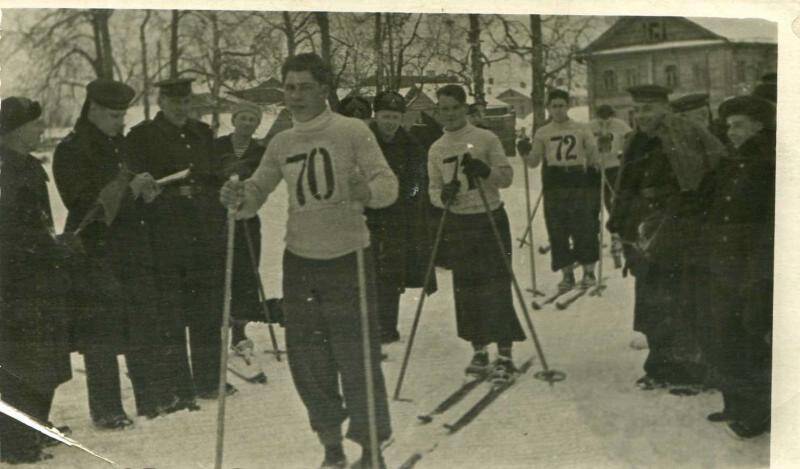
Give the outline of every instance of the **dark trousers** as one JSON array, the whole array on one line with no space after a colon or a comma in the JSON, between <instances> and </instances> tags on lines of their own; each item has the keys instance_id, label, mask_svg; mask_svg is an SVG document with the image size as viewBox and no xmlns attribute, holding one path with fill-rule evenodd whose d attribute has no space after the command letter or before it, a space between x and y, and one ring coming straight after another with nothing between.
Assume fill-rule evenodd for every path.
<instances>
[{"instance_id":1,"label":"dark trousers","mask_svg":"<svg viewBox=\"0 0 800 469\"><path fill-rule=\"evenodd\" d=\"M581 187L549 188L544 193L544 214L551 247L551 267L554 272L570 266L577 262L582 265L592 264L598 261L599 257L598 245L600 200L599 187Z\"/></svg>"},{"instance_id":2,"label":"dark trousers","mask_svg":"<svg viewBox=\"0 0 800 469\"><path fill-rule=\"evenodd\" d=\"M139 346L131 349L125 355L128 372L131 382L136 404L137 414L143 416L152 414L165 407L169 406L175 395L170 388L175 373L178 368L168 361L168 349L161 343L155 343L148 346Z\"/></svg>"},{"instance_id":3,"label":"dark trousers","mask_svg":"<svg viewBox=\"0 0 800 469\"><path fill-rule=\"evenodd\" d=\"M192 376L195 387L198 393L214 392L219 387L219 373L221 345L221 331L219 322L205 317L193 317L188 320L188 328Z\"/></svg>"},{"instance_id":4,"label":"dark trousers","mask_svg":"<svg viewBox=\"0 0 800 469\"><path fill-rule=\"evenodd\" d=\"M378 279L377 284L377 302L381 336L384 338L394 338L399 337L398 325L399 313L400 292L395 281L384 282Z\"/></svg>"},{"instance_id":5,"label":"dark trousers","mask_svg":"<svg viewBox=\"0 0 800 469\"><path fill-rule=\"evenodd\" d=\"M40 388L35 389L18 382L5 383L0 390L2 400L10 405L43 423L48 421L50 411L54 395L55 388L44 390ZM39 432L3 414L0 414L0 453L4 456L14 456L39 452L41 438L45 438Z\"/></svg>"},{"instance_id":6,"label":"dark trousers","mask_svg":"<svg viewBox=\"0 0 800 469\"><path fill-rule=\"evenodd\" d=\"M341 424L349 418L348 438L365 447L369 445L369 432L362 333L357 266L355 253L328 260L317 260L300 257L286 250L283 259L283 281L285 324L287 351L291 373L297 390L308 412L311 427L318 435L323 444L332 444L341 441ZM377 315L375 309L374 266L369 250L365 250L371 354L378 441L386 441L391 435L389 409L381 365Z\"/></svg>"},{"instance_id":7,"label":"dark trousers","mask_svg":"<svg viewBox=\"0 0 800 469\"><path fill-rule=\"evenodd\" d=\"M84 358L90 415L94 422L123 415L125 414L122 403L120 383L120 372L116 353L105 347L95 347L89 346L84 353Z\"/></svg>"}]
</instances>

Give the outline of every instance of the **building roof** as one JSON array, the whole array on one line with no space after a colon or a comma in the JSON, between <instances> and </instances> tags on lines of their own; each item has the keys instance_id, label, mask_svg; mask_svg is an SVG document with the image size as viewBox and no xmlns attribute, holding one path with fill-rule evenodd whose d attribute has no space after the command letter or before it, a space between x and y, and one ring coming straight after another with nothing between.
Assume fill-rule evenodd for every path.
<instances>
[{"instance_id":1,"label":"building roof","mask_svg":"<svg viewBox=\"0 0 800 469\"><path fill-rule=\"evenodd\" d=\"M756 43L777 44L777 25L766 20L754 19L661 17L670 27L680 31L683 38L644 43L631 43L631 37L625 35L639 23L652 20L659 17L644 17L631 16L622 17L581 51L579 57L666 49L680 47L691 47L731 43Z\"/></svg>"},{"instance_id":2,"label":"building roof","mask_svg":"<svg viewBox=\"0 0 800 469\"><path fill-rule=\"evenodd\" d=\"M687 19L716 34L732 42L758 42L773 43L777 44L777 24L761 19L741 19L719 18L687 17Z\"/></svg>"}]
</instances>

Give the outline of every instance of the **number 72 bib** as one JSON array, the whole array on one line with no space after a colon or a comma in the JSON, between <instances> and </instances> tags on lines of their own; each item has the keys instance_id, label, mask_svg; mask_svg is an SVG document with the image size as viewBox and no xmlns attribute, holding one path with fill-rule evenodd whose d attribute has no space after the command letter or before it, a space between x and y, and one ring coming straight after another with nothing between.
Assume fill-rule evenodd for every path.
<instances>
[{"instance_id":1,"label":"number 72 bib","mask_svg":"<svg viewBox=\"0 0 800 469\"><path fill-rule=\"evenodd\" d=\"M546 148L545 156L548 166L583 166L585 162L583 151L583 142L580 140L581 136L573 133L566 133L562 134L549 136L545 142Z\"/></svg>"}]
</instances>

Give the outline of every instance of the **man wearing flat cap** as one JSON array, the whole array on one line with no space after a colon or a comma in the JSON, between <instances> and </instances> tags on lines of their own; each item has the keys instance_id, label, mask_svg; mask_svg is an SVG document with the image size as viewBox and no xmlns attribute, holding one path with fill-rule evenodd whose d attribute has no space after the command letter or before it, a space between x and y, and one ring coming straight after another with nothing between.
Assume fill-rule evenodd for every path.
<instances>
[{"instance_id":1,"label":"man wearing flat cap","mask_svg":"<svg viewBox=\"0 0 800 469\"><path fill-rule=\"evenodd\" d=\"M711 422L727 422L731 434L738 438L750 438L761 434L769 428L770 418L771 368L771 344L776 156L775 109L772 103L757 97L743 96L730 99L720 106L720 116L726 120L729 138L735 150L729 157L723 158L716 172L706 179L702 189L707 202L702 235L706 256L706 270L709 317L710 337L705 353L716 373L723 400L723 409L708 416Z\"/></svg>"},{"instance_id":2,"label":"man wearing flat cap","mask_svg":"<svg viewBox=\"0 0 800 469\"><path fill-rule=\"evenodd\" d=\"M78 235L91 262L76 276L71 299L78 310L73 328L73 347L84 354L90 416L99 429L121 429L133 424L123 409L117 355L124 354L135 394L138 414L153 417L170 405L163 384L170 374L161 369L163 348L155 282L152 257L144 219L145 204L157 194L158 189L152 176L146 173L134 175L125 167L128 151L123 134L126 111L136 92L128 85L108 79L96 79L87 85L85 102L73 130L56 146L53 162L55 184L68 211L65 232L75 232L89 216L89 221ZM128 179L130 188L122 198L117 214L112 221L91 215L102 189L119 178Z\"/></svg>"},{"instance_id":3,"label":"man wearing flat cap","mask_svg":"<svg viewBox=\"0 0 800 469\"><path fill-rule=\"evenodd\" d=\"M707 127L711 124L712 114L709 105L709 95L706 93L693 93L681 97L671 101L670 105L674 113L694 122L703 127Z\"/></svg>"},{"instance_id":4,"label":"man wearing flat cap","mask_svg":"<svg viewBox=\"0 0 800 469\"><path fill-rule=\"evenodd\" d=\"M405 99L397 92L387 91L378 94L374 101L375 118L370 126L388 163L399 182L398 199L392 204L383 208L369 208L365 210L376 265L379 319L381 328L381 341L385 344L398 341L400 337L397 327L398 323L400 295L408 288L422 288L431 247L428 225L429 208L428 195L427 159L422 146L401 126L406 108ZM436 291L435 277L428 286L427 293Z\"/></svg>"},{"instance_id":5,"label":"man wearing flat cap","mask_svg":"<svg viewBox=\"0 0 800 469\"><path fill-rule=\"evenodd\" d=\"M703 126L671 113L668 97L669 89L656 85L643 85L628 89L636 106L636 129L626 143L612 213L608 223L609 231L619 234L625 245L626 268L635 276L634 329L648 336L649 354L644 365L645 375L636 382L644 390L671 385L683 386L672 390L677 393L696 392L686 387L700 384L705 378L705 370L700 358L696 322L698 303L694 301L697 286L699 210L700 200L698 190L704 177L716 168L726 149Z\"/></svg>"},{"instance_id":6,"label":"man wearing flat cap","mask_svg":"<svg viewBox=\"0 0 800 469\"><path fill-rule=\"evenodd\" d=\"M339 104L337 107L337 112L345 116L360 119L368 123L372 116L372 105L367 98L354 95L345 97Z\"/></svg>"},{"instance_id":7,"label":"man wearing flat cap","mask_svg":"<svg viewBox=\"0 0 800 469\"><path fill-rule=\"evenodd\" d=\"M225 213L216 196L222 184L220 159L214 157L212 131L207 124L189 117L191 108L191 78L176 78L155 83L159 89L158 102L160 110L153 120L143 122L133 127L127 137L131 149L130 166L133 171L150 173L157 179L188 173L185 177L175 177L154 200L147 214L150 237L156 260L156 271L163 309L188 329L191 361L191 372L186 363L186 335L181 325L180 332L170 337L175 367L173 383L178 399L177 408L196 409L195 397L216 399L218 390L221 337L221 318L224 276ZM229 385L228 392L233 393L236 389Z\"/></svg>"},{"instance_id":8,"label":"man wearing flat cap","mask_svg":"<svg viewBox=\"0 0 800 469\"><path fill-rule=\"evenodd\" d=\"M43 422L47 422L56 388L72 377L69 353L69 320L65 301L70 282L68 268L71 252L55 235L47 187L48 176L40 161L30 154L39 144L44 128L41 118L42 109L39 103L22 97L7 97L0 104L0 257L0 392L4 402ZM53 457L42 451L44 441L35 430L0 413L0 463L32 463Z\"/></svg>"}]
</instances>

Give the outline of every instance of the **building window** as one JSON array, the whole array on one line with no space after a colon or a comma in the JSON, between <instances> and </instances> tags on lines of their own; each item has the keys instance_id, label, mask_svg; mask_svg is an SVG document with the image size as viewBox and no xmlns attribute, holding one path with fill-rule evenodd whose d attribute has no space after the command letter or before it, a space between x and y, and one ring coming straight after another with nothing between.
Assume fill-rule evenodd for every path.
<instances>
[{"instance_id":1,"label":"building window","mask_svg":"<svg viewBox=\"0 0 800 469\"><path fill-rule=\"evenodd\" d=\"M524 82L520 82L520 88L525 89L526 87L526 82L522 81Z\"/></svg>"},{"instance_id":2,"label":"building window","mask_svg":"<svg viewBox=\"0 0 800 469\"><path fill-rule=\"evenodd\" d=\"M644 24L645 32L646 36L649 41L660 41L666 39L665 28L664 23L660 21L652 21Z\"/></svg>"},{"instance_id":3,"label":"building window","mask_svg":"<svg viewBox=\"0 0 800 469\"><path fill-rule=\"evenodd\" d=\"M708 83L708 71L705 64L699 63L694 63L692 66L692 70L694 85L696 87L705 87Z\"/></svg>"},{"instance_id":4,"label":"building window","mask_svg":"<svg viewBox=\"0 0 800 469\"><path fill-rule=\"evenodd\" d=\"M625 79L627 87L637 86L639 83L639 71L636 69L627 69L625 72Z\"/></svg>"},{"instance_id":5,"label":"building window","mask_svg":"<svg viewBox=\"0 0 800 469\"><path fill-rule=\"evenodd\" d=\"M678 69L677 65L667 65L665 68L665 78L666 86L673 89L679 87L679 76Z\"/></svg>"},{"instance_id":6,"label":"building window","mask_svg":"<svg viewBox=\"0 0 800 469\"><path fill-rule=\"evenodd\" d=\"M617 81L615 72L612 70L607 70L602 73L603 87L604 91L609 92L617 92Z\"/></svg>"},{"instance_id":7,"label":"building window","mask_svg":"<svg viewBox=\"0 0 800 469\"><path fill-rule=\"evenodd\" d=\"M489 85L493 85L494 84L494 80L493 77L489 77L488 79L488 83Z\"/></svg>"},{"instance_id":8,"label":"building window","mask_svg":"<svg viewBox=\"0 0 800 469\"><path fill-rule=\"evenodd\" d=\"M740 60L736 62L735 75L735 83L743 83L747 81L747 64L744 60Z\"/></svg>"}]
</instances>

